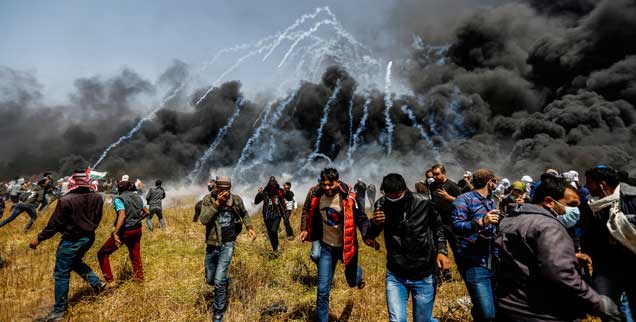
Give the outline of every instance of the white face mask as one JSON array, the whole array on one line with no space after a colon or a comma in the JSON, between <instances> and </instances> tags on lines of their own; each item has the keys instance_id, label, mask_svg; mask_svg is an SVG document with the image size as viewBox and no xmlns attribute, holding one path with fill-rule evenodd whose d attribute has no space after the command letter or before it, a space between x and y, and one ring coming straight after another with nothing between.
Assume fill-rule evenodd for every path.
<instances>
[{"instance_id":1,"label":"white face mask","mask_svg":"<svg viewBox=\"0 0 636 322\"><path fill-rule=\"evenodd\" d=\"M405 194L406 193L401 193L403 194L399 197L394 199L390 198L387 196L386 195L384 196L387 201L392 202L397 202L404 198Z\"/></svg>"},{"instance_id":2,"label":"white face mask","mask_svg":"<svg viewBox=\"0 0 636 322\"><path fill-rule=\"evenodd\" d=\"M435 181L435 179L433 178L427 178L426 181L427 184L430 185L434 183Z\"/></svg>"}]
</instances>

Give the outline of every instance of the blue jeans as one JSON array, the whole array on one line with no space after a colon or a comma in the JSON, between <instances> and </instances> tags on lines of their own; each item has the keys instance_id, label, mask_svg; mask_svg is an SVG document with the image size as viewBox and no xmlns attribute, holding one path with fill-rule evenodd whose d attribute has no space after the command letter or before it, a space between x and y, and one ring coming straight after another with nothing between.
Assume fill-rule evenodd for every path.
<instances>
[{"instance_id":1,"label":"blue jeans","mask_svg":"<svg viewBox=\"0 0 636 322\"><path fill-rule=\"evenodd\" d=\"M26 231L30 229L34 223L37 218L36 210L36 206L32 206L23 204L19 203L15 205L11 214L8 218L1 222L0 223L0 228L12 221L23 212L26 212L29 217L30 217L30 221L25 225L24 230Z\"/></svg>"},{"instance_id":2,"label":"blue jeans","mask_svg":"<svg viewBox=\"0 0 636 322\"><path fill-rule=\"evenodd\" d=\"M317 295L317 322L327 322L329 314L329 297L332 284L333 276L337 262L343 260L343 248L330 246L321 242L320 245L320 257L318 262ZM356 287L362 278L362 270L358 263L358 257L357 252L350 262L345 267L345 275L347 282L350 287Z\"/></svg>"},{"instance_id":3,"label":"blue jeans","mask_svg":"<svg viewBox=\"0 0 636 322\"><path fill-rule=\"evenodd\" d=\"M386 278L386 294L389 317L390 322L407 322L407 306L409 295L413 294L413 322L438 322L432 316L436 291L436 281L432 274L422 279L414 280L398 277L387 269Z\"/></svg>"},{"instance_id":4,"label":"blue jeans","mask_svg":"<svg viewBox=\"0 0 636 322\"><path fill-rule=\"evenodd\" d=\"M318 264L319 258L320 258L321 248L320 241L313 241L311 245L310 258L314 263Z\"/></svg>"},{"instance_id":5,"label":"blue jeans","mask_svg":"<svg viewBox=\"0 0 636 322\"><path fill-rule=\"evenodd\" d=\"M149 209L149 214L146 218L146 223L149 230L152 231L154 227L153 228L152 219L155 214L159 218L160 226L162 230L165 230L165 226L166 227L163 215L162 208L154 207Z\"/></svg>"},{"instance_id":6,"label":"blue jeans","mask_svg":"<svg viewBox=\"0 0 636 322\"><path fill-rule=\"evenodd\" d=\"M633 316L626 293L622 293L620 303L619 305L622 312L623 311L626 316L626 322L634 322Z\"/></svg>"},{"instance_id":7,"label":"blue jeans","mask_svg":"<svg viewBox=\"0 0 636 322\"><path fill-rule=\"evenodd\" d=\"M59 244L56 254L56 260L54 272L54 285L55 303L52 311L58 313L63 312L67 309L68 303L68 295L71 270L74 271L90 284L94 288L100 284L100 280L88 265L83 262L83 258L85 254L90 248L94 241L94 237L84 237L74 241L70 241L62 239Z\"/></svg>"},{"instance_id":8,"label":"blue jeans","mask_svg":"<svg viewBox=\"0 0 636 322\"><path fill-rule=\"evenodd\" d=\"M473 305L471 312L474 322L491 321L495 320L495 308L493 292L495 277L495 273L485 267L479 266L468 266L462 271L462 275Z\"/></svg>"},{"instance_id":9,"label":"blue jeans","mask_svg":"<svg viewBox=\"0 0 636 322\"><path fill-rule=\"evenodd\" d=\"M228 242L220 246L212 246L208 245L206 248L205 263L205 278L208 285L214 286L215 289L213 309L215 314L222 314L225 308L227 299L227 290L229 286L229 279L227 276L228 269L233 255L235 242Z\"/></svg>"}]
</instances>

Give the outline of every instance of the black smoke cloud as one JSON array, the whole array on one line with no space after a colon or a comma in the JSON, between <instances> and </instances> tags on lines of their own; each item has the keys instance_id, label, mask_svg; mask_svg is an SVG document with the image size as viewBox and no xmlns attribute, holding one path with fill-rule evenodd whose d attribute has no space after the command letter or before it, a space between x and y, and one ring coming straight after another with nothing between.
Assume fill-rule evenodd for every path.
<instances>
[{"instance_id":1,"label":"black smoke cloud","mask_svg":"<svg viewBox=\"0 0 636 322\"><path fill-rule=\"evenodd\" d=\"M342 167L353 171L366 168L381 172L404 170L418 176L439 157L453 173L487 166L515 179L523 174L537 175L547 167L582 170L600 163L631 171L635 168L636 111L635 58L636 6L633 1L622 0L535 2L504 4L485 10L471 10L456 28L433 36L414 27L413 32L424 39L450 40L444 63L425 46L411 47L410 59L403 62L400 69L410 85L409 95L391 95L390 119L394 126L392 154L387 156L387 130L385 93L377 89L359 89L354 76L338 66L328 68L319 83L302 83L291 97L260 96L253 100L246 100L239 116L209 160L205 162L200 180L204 180L211 171L232 171L248 141L279 105L289 99L278 120L262 130L249 151L239 175L246 181L267 174L308 174L329 163L321 157L308 161L319 136L318 130L326 103L340 81L341 89L334 101L322 132L318 151ZM19 146L3 141L3 176L31 173L51 167L63 172L78 164L94 162L106 146L133 126L145 110L136 106L139 97L155 92L170 92L178 88L177 94L127 142L113 149L99 168L118 175L125 173L144 178L180 179L185 177L234 112L238 101L243 95L239 81L227 82L215 88L196 104L206 88L189 91L178 86L189 77L186 64L176 62L155 85L126 70L113 79L94 78L78 81L70 106L53 107L42 104L39 86L31 76L4 70L3 77L12 79L14 95L0 106L3 134L20 141ZM345 162L353 133L360 125L366 100L369 100L366 127L360 138L360 147L352 155L352 163ZM392 21L404 21L403 16L418 16L417 6L408 6L409 10L395 10ZM420 128L401 110L406 105L413 113ZM268 102L273 109L265 113Z\"/></svg>"}]
</instances>

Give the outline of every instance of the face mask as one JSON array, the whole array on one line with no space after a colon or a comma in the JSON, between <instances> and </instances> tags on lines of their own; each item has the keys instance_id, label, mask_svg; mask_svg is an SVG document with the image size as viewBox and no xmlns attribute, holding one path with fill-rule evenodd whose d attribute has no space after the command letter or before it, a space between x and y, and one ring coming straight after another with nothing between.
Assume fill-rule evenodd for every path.
<instances>
[{"instance_id":1,"label":"face mask","mask_svg":"<svg viewBox=\"0 0 636 322\"><path fill-rule=\"evenodd\" d=\"M435 179L433 178L427 178L426 181L427 184L430 185L434 183L435 181Z\"/></svg>"},{"instance_id":2,"label":"face mask","mask_svg":"<svg viewBox=\"0 0 636 322\"><path fill-rule=\"evenodd\" d=\"M561 222L568 228L574 227L579 220L580 218L580 211L578 207L564 206L559 202L555 200L555 202L564 207L565 211L563 215L557 216L557 219Z\"/></svg>"},{"instance_id":3,"label":"face mask","mask_svg":"<svg viewBox=\"0 0 636 322\"><path fill-rule=\"evenodd\" d=\"M385 194L385 199L390 202L393 202L394 203L399 201L403 199L405 195L405 193L403 194L398 198L392 199L388 197Z\"/></svg>"}]
</instances>

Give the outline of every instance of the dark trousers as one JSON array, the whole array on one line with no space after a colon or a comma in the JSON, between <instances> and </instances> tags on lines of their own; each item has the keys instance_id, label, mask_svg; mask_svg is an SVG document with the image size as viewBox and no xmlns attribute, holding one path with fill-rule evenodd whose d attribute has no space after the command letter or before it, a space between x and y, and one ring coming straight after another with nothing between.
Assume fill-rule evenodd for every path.
<instances>
[{"instance_id":1,"label":"dark trousers","mask_svg":"<svg viewBox=\"0 0 636 322\"><path fill-rule=\"evenodd\" d=\"M294 236L293 229L290 222L291 210L286 210L285 213L285 217L284 215L283 220L287 236L289 237L291 236L293 237Z\"/></svg>"},{"instance_id":2,"label":"dark trousers","mask_svg":"<svg viewBox=\"0 0 636 322\"><path fill-rule=\"evenodd\" d=\"M619 306L621 302L621 295L625 293L633 319L635 318L634 313L636 310L636 266L632 260L621 263L613 263L608 260L594 260L594 275L592 279L592 286L599 294L608 296Z\"/></svg>"},{"instance_id":3,"label":"dark trousers","mask_svg":"<svg viewBox=\"0 0 636 322\"><path fill-rule=\"evenodd\" d=\"M131 262L133 267L134 279L139 281L143 281L144 277L142 263L141 259L140 244L142 233L142 228L138 228L136 229L120 232L119 236L121 241L128 249ZM109 260L109 256L119 248L116 244L112 234L100 249L97 254L100 267L106 281L111 282L114 280Z\"/></svg>"},{"instance_id":4,"label":"dark trousers","mask_svg":"<svg viewBox=\"0 0 636 322\"><path fill-rule=\"evenodd\" d=\"M268 237L270 241L273 251L277 251L279 246L278 235L279 226L280 226L281 217L277 216L274 217L269 219L264 220L267 231Z\"/></svg>"}]
</instances>

